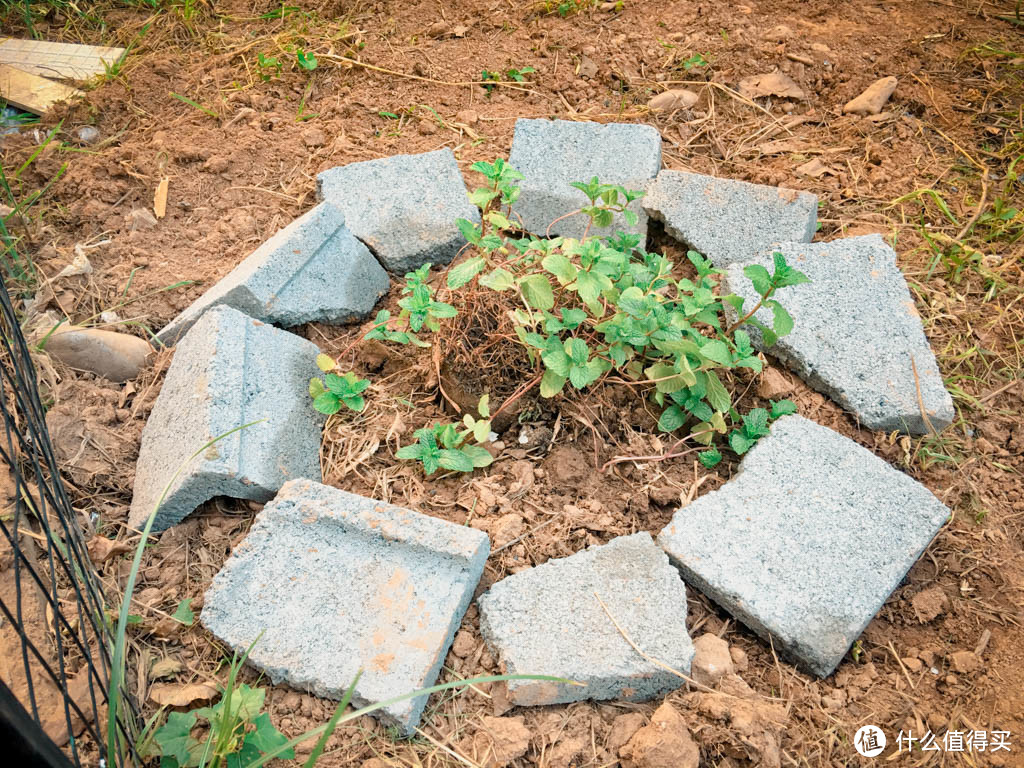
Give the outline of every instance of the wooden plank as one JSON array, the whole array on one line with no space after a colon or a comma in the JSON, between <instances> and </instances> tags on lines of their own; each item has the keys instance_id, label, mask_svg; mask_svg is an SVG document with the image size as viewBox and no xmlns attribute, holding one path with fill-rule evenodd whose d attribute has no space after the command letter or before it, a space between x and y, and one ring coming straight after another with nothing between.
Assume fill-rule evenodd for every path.
<instances>
[{"instance_id":1,"label":"wooden plank","mask_svg":"<svg viewBox=\"0 0 1024 768\"><path fill-rule=\"evenodd\" d=\"M124 52L124 48L83 45L35 40L0 38L0 64L7 64L27 72L45 77L78 80L87 80L106 71L104 64L113 65Z\"/></svg>"},{"instance_id":2,"label":"wooden plank","mask_svg":"<svg viewBox=\"0 0 1024 768\"><path fill-rule=\"evenodd\" d=\"M81 92L71 87L15 68L4 64L0 64L0 94L9 104L36 114L43 114L56 102L80 95Z\"/></svg>"}]
</instances>

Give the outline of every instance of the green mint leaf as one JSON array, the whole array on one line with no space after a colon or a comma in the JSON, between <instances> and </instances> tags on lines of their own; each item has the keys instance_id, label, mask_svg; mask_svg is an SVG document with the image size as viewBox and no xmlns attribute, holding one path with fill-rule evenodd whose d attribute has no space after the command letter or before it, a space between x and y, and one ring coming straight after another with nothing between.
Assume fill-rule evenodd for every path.
<instances>
[{"instance_id":1,"label":"green mint leaf","mask_svg":"<svg viewBox=\"0 0 1024 768\"><path fill-rule=\"evenodd\" d=\"M662 412L658 422L658 429L663 432L671 432L681 427L686 422L687 417L684 411L676 405L673 405Z\"/></svg>"},{"instance_id":2,"label":"green mint leaf","mask_svg":"<svg viewBox=\"0 0 1024 768\"><path fill-rule=\"evenodd\" d=\"M531 308L539 310L551 310L554 304L554 298L551 285L546 276L539 274L533 274L519 280L520 287L527 302Z\"/></svg>"},{"instance_id":3,"label":"green mint leaf","mask_svg":"<svg viewBox=\"0 0 1024 768\"><path fill-rule=\"evenodd\" d=\"M313 404L314 408L321 413L328 415L332 415L340 411L341 403L338 396L332 392L323 392L313 400Z\"/></svg>"},{"instance_id":4,"label":"green mint leaf","mask_svg":"<svg viewBox=\"0 0 1024 768\"><path fill-rule=\"evenodd\" d=\"M716 448L713 448L703 451L698 454L698 459L705 468L711 469L721 462L723 457L720 451Z\"/></svg>"},{"instance_id":5,"label":"green mint leaf","mask_svg":"<svg viewBox=\"0 0 1024 768\"><path fill-rule=\"evenodd\" d=\"M458 264L449 271L447 277L447 286L451 289L456 289L462 287L473 279L476 275L480 273L487 263L485 258L481 256L471 258L467 259Z\"/></svg>"},{"instance_id":6,"label":"green mint leaf","mask_svg":"<svg viewBox=\"0 0 1024 768\"><path fill-rule=\"evenodd\" d=\"M746 277L750 279L757 293L764 297L772 288L771 277L766 268L757 264L745 266L743 271Z\"/></svg>"},{"instance_id":7,"label":"green mint leaf","mask_svg":"<svg viewBox=\"0 0 1024 768\"><path fill-rule=\"evenodd\" d=\"M502 268L498 268L482 276L479 281L481 285L499 292L512 288L515 284L515 280L512 273Z\"/></svg>"},{"instance_id":8,"label":"green mint leaf","mask_svg":"<svg viewBox=\"0 0 1024 768\"><path fill-rule=\"evenodd\" d=\"M777 401L769 401L771 406L771 417L773 420L785 415L793 414L797 412L797 407L796 403L788 399Z\"/></svg>"}]
</instances>

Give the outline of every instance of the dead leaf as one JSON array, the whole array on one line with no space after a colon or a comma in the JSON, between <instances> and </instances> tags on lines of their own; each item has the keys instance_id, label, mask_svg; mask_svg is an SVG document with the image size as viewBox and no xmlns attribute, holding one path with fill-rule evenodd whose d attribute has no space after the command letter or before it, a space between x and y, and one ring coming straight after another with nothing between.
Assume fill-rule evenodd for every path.
<instances>
[{"instance_id":1,"label":"dead leaf","mask_svg":"<svg viewBox=\"0 0 1024 768\"><path fill-rule=\"evenodd\" d=\"M159 219L165 217L168 194L169 177L164 176L159 183L154 196L153 210L156 218Z\"/></svg>"},{"instance_id":2,"label":"dead leaf","mask_svg":"<svg viewBox=\"0 0 1024 768\"><path fill-rule=\"evenodd\" d=\"M819 158L815 158L795 168L797 173L814 178L818 178L826 174L833 175L837 175L839 171L823 162Z\"/></svg>"},{"instance_id":3,"label":"dead leaf","mask_svg":"<svg viewBox=\"0 0 1024 768\"><path fill-rule=\"evenodd\" d=\"M196 683L185 685L180 685L168 683L157 683L152 686L149 693L150 700L160 706L179 707L192 707L198 704L211 701L218 695L218 690L212 685L205 683Z\"/></svg>"},{"instance_id":4,"label":"dead leaf","mask_svg":"<svg viewBox=\"0 0 1024 768\"><path fill-rule=\"evenodd\" d=\"M97 535L88 541L87 548L90 558L94 564L98 565L102 564L112 557L132 551L131 546L124 542L109 539L102 536Z\"/></svg>"},{"instance_id":5,"label":"dead leaf","mask_svg":"<svg viewBox=\"0 0 1024 768\"><path fill-rule=\"evenodd\" d=\"M183 666L181 662L171 657L167 657L156 661L151 668L149 676L151 680L158 680L173 677L183 670Z\"/></svg>"},{"instance_id":6,"label":"dead leaf","mask_svg":"<svg viewBox=\"0 0 1024 768\"><path fill-rule=\"evenodd\" d=\"M767 96L775 96L796 99L803 99L806 95L796 82L786 75L779 72L765 74L747 77L740 80L738 86L741 94L751 99Z\"/></svg>"}]
</instances>

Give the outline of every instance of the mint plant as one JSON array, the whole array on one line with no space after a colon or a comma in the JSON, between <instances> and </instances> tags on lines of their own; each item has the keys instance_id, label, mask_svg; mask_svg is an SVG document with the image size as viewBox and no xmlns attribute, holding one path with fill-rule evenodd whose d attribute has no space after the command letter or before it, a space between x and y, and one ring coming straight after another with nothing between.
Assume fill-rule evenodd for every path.
<instances>
[{"instance_id":1,"label":"mint plant","mask_svg":"<svg viewBox=\"0 0 1024 768\"><path fill-rule=\"evenodd\" d=\"M486 182L468 195L481 212L480 224L462 218L455 222L470 247L445 272L446 301L437 300L427 265L407 275L397 320L383 309L365 338L401 343L424 343L414 335L423 329L437 333L442 360L467 353L458 340L468 338L474 327L518 350L514 358L525 362L499 372L523 376L523 384L499 407L499 413L536 386L541 397L578 396L601 384L621 384L648 398L659 410L658 429L708 447L699 457L706 466L714 466L723 456L714 445L717 435L741 456L766 432L770 420L796 409L788 400L739 415L727 383L734 372L745 369L758 374L763 366L750 337L756 332L768 347L792 330L793 321L777 297L778 292L808 279L775 252L771 271L756 264L743 270L759 296L749 307L743 298L720 291L721 271L696 251L686 252L690 277L664 254L646 252L638 235L619 232L611 236L590 236L591 229L608 229L619 215L630 226L636 223L635 203L643 193L596 179L574 183L588 203L569 215L588 219L582 237L542 237L522 230L514 210L523 176L501 159L472 165ZM417 443L399 449L397 457L420 461L429 476L441 468L465 472L490 463L491 457L481 445L489 431L474 421L461 431L455 424L437 424L416 431Z\"/></svg>"},{"instance_id":2,"label":"mint plant","mask_svg":"<svg viewBox=\"0 0 1024 768\"><path fill-rule=\"evenodd\" d=\"M464 417L465 430L460 431L455 424L436 424L414 431L417 442L399 449L396 453L396 458L420 461L427 476L441 469L463 472L467 472L490 465L494 459L490 453L479 444L488 441L492 430L489 416L488 395L481 398L477 411L483 418L477 419L467 413ZM476 444L468 442L471 436Z\"/></svg>"},{"instance_id":3,"label":"mint plant","mask_svg":"<svg viewBox=\"0 0 1024 768\"><path fill-rule=\"evenodd\" d=\"M352 371L341 375L331 372L337 369L337 362L325 353L317 356L317 365L325 374L323 379L316 377L310 378L309 393L313 400L314 408L320 412L329 415L337 413L343 405L354 412L361 412L365 406L365 400L362 394L370 385L369 380L358 378Z\"/></svg>"}]
</instances>

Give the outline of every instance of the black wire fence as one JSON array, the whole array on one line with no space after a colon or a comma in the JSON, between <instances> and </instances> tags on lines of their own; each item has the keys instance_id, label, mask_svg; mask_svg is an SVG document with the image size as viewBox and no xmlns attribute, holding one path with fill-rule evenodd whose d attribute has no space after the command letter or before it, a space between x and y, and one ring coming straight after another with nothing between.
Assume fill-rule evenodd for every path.
<instances>
[{"instance_id":1,"label":"black wire fence","mask_svg":"<svg viewBox=\"0 0 1024 768\"><path fill-rule=\"evenodd\" d=\"M137 708L126 693L118 692L119 755L106 755L107 714L112 631L99 579L89 557L78 514L69 501L51 446L31 355L5 284L0 290L0 409L4 425L0 440L0 742L11 765L76 766L121 766L135 763L132 747Z\"/></svg>"}]
</instances>

